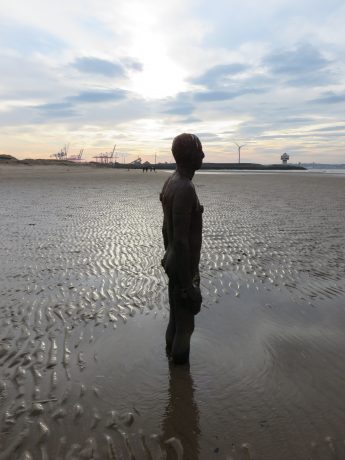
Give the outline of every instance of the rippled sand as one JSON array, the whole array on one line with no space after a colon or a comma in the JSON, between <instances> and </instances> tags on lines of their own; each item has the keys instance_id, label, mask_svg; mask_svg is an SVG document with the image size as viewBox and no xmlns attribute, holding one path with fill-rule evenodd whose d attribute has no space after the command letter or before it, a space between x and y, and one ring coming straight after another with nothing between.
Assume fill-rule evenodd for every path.
<instances>
[{"instance_id":1,"label":"rippled sand","mask_svg":"<svg viewBox=\"0 0 345 460\"><path fill-rule=\"evenodd\" d=\"M164 332L167 321L167 283L159 263L162 255L161 210L158 195L167 174L82 167L0 166L1 271L0 276L0 459L232 459L293 460L345 458L345 365L343 356L345 347L345 253L345 178L300 173L274 174L198 175L195 180L200 200L204 205L204 238L201 269L204 304L193 336L190 368L170 367L164 351Z\"/></svg>"}]
</instances>

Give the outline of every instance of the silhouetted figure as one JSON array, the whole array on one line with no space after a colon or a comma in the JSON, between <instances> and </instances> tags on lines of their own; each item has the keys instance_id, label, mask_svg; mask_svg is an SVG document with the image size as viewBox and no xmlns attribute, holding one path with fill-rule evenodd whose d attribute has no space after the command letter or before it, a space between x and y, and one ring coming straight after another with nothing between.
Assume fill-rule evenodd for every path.
<instances>
[{"instance_id":1,"label":"silhouetted figure","mask_svg":"<svg viewBox=\"0 0 345 460\"><path fill-rule=\"evenodd\" d=\"M166 346L167 352L178 365L189 361L190 341L194 328L194 317L200 310L202 299L200 289L199 263L202 239L202 216L203 208L200 204L192 181L195 171L200 168L204 157L201 143L197 136L183 133L175 138L172 145L172 152L177 165L176 170L164 184L160 197L163 206L164 218L162 231L166 251L163 259L162 264L169 278L169 296L170 312L169 321L166 333Z\"/></svg>"}]
</instances>

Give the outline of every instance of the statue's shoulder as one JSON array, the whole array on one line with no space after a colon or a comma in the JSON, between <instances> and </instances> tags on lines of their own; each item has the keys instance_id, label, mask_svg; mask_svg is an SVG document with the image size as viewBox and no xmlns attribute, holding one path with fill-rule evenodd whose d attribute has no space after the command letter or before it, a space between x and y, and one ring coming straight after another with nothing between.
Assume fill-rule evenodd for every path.
<instances>
[{"instance_id":1,"label":"statue's shoulder","mask_svg":"<svg viewBox=\"0 0 345 460\"><path fill-rule=\"evenodd\" d=\"M163 186L162 190L159 196L161 202L163 202L163 200L169 190L170 187L171 189L171 183L173 179L173 175L171 175L165 182Z\"/></svg>"},{"instance_id":2,"label":"statue's shoulder","mask_svg":"<svg viewBox=\"0 0 345 460\"><path fill-rule=\"evenodd\" d=\"M174 174L172 174L166 181L163 186L162 192L160 194L160 201L166 203L178 200L178 201L185 200L189 201L193 201L197 199L195 190L194 185L190 179Z\"/></svg>"},{"instance_id":3,"label":"statue's shoulder","mask_svg":"<svg viewBox=\"0 0 345 460\"><path fill-rule=\"evenodd\" d=\"M190 179L186 178L180 178L175 184L174 189L172 194L175 202L184 203L187 207L187 205L194 206L197 201L197 197L194 185Z\"/></svg>"}]
</instances>

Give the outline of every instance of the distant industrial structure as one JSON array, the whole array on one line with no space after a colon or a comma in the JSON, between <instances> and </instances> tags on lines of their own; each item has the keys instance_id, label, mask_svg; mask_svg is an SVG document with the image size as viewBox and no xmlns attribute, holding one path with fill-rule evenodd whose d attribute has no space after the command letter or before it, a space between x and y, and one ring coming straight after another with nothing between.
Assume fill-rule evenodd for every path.
<instances>
[{"instance_id":1,"label":"distant industrial structure","mask_svg":"<svg viewBox=\"0 0 345 460\"><path fill-rule=\"evenodd\" d=\"M66 160L67 158L68 151L69 145L65 145L60 151L56 153L51 155L51 157L53 157L57 159L58 160Z\"/></svg>"},{"instance_id":2,"label":"distant industrial structure","mask_svg":"<svg viewBox=\"0 0 345 460\"><path fill-rule=\"evenodd\" d=\"M136 166L138 167L139 165L139 168L142 164L142 160L139 156L138 158L127 164L130 165Z\"/></svg>"},{"instance_id":3,"label":"distant industrial structure","mask_svg":"<svg viewBox=\"0 0 345 460\"><path fill-rule=\"evenodd\" d=\"M287 161L289 160L289 155L287 153L283 153L281 156L282 163L285 165L287 165Z\"/></svg>"},{"instance_id":4,"label":"distant industrial structure","mask_svg":"<svg viewBox=\"0 0 345 460\"><path fill-rule=\"evenodd\" d=\"M241 148L245 146L245 144L241 145L240 145L236 142L233 143L238 147L238 162L240 165L241 161Z\"/></svg>"},{"instance_id":5,"label":"distant industrial structure","mask_svg":"<svg viewBox=\"0 0 345 460\"><path fill-rule=\"evenodd\" d=\"M115 155L115 158L114 155L116 147L116 143L111 153L102 153L93 157L96 161L104 164L112 164L113 162L113 157L115 161L116 164L116 159L119 157Z\"/></svg>"},{"instance_id":6,"label":"distant industrial structure","mask_svg":"<svg viewBox=\"0 0 345 460\"><path fill-rule=\"evenodd\" d=\"M69 161L77 162L81 162L82 161L82 157L84 150L85 149L81 149L79 152L79 154L73 155L69 157L65 158Z\"/></svg>"},{"instance_id":7,"label":"distant industrial structure","mask_svg":"<svg viewBox=\"0 0 345 460\"><path fill-rule=\"evenodd\" d=\"M58 160L65 160L75 162L80 162L82 161L82 157L84 150L85 149L81 149L79 153L79 154L68 156L69 144L67 145L65 145L60 151L56 153L51 155L51 157L53 157Z\"/></svg>"}]
</instances>

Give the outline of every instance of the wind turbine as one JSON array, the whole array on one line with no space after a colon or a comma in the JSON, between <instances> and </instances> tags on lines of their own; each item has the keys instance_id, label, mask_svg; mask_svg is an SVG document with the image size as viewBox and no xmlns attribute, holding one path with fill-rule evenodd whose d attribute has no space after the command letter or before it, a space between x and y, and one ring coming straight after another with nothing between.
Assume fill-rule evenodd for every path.
<instances>
[{"instance_id":1,"label":"wind turbine","mask_svg":"<svg viewBox=\"0 0 345 460\"><path fill-rule=\"evenodd\" d=\"M236 142L233 143L238 147L238 161L239 165L241 163L241 159L240 155L241 151L241 148L247 144L240 145Z\"/></svg>"}]
</instances>

